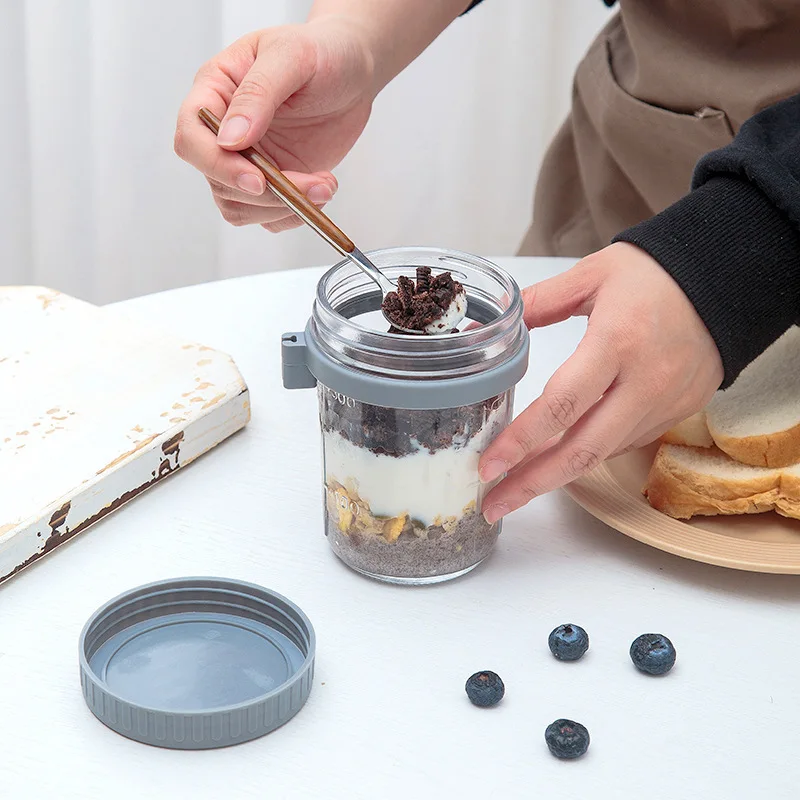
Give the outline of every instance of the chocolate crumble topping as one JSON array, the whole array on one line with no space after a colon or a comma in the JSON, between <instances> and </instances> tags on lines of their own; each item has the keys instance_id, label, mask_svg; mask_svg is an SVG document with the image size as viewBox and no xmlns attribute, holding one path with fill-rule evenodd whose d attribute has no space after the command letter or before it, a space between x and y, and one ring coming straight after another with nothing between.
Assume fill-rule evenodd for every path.
<instances>
[{"instance_id":1,"label":"chocolate crumble topping","mask_svg":"<svg viewBox=\"0 0 800 800\"><path fill-rule=\"evenodd\" d=\"M397 282L397 291L388 293L382 302L382 309L392 324L391 333L402 332L395 327L424 332L425 328L440 319L450 306L457 295L463 293L463 286L452 278L451 272L447 272L434 276L430 267L416 267L416 282L405 276L400 276Z\"/></svg>"}]
</instances>

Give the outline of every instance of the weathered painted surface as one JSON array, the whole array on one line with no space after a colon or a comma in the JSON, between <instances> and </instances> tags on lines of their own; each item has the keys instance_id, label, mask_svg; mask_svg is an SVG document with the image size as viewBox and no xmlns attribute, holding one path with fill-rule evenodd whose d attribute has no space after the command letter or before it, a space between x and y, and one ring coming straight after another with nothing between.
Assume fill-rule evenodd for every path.
<instances>
[{"instance_id":1,"label":"weathered painted surface","mask_svg":"<svg viewBox=\"0 0 800 800\"><path fill-rule=\"evenodd\" d=\"M148 488L184 466L248 423L251 414L247 385L229 356L128 319L117 309L102 309L42 287L0 287L0 582L8 578Z\"/></svg>"}]
</instances>

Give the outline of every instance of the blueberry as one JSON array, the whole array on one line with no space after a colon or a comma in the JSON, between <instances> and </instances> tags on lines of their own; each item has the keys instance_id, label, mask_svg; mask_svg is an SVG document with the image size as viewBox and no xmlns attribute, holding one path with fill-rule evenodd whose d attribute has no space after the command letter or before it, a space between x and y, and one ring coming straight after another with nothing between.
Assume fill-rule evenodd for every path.
<instances>
[{"instance_id":1,"label":"blueberry","mask_svg":"<svg viewBox=\"0 0 800 800\"><path fill-rule=\"evenodd\" d=\"M566 719L558 719L547 727L545 733L545 740L551 753L559 759L575 759L586 753L590 743L589 731L582 724Z\"/></svg>"},{"instance_id":2,"label":"blueberry","mask_svg":"<svg viewBox=\"0 0 800 800\"><path fill-rule=\"evenodd\" d=\"M633 642L630 649L630 657L636 667L643 672L653 675L661 675L670 671L676 662L676 651L672 643L667 637L660 634L647 633L637 637Z\"/></svg>"},{"instance_id":3,"label":"blueberry","mask_svg":"<svg viewBox=\"0 0 800 800\"><path fill-rule=\"evenodd\" d=\"M474 674L467 680L465 690L471 702L475 705L481 707L490 707L496 705L503 698L505 691L503 682L497 674L491 671L482 671Z\"/></svg>"},{"instance_id":4,"label":"blueberry","mask_svg":"<svg viewBox=\"0 0 800 800\"><path fill-rule=\"evenodd\" d=\"M549 635L548 644L553 655L558 659L564 661L572 661L580 659L586 652L589 646L589 636L582 627L571 624L563 624L554 629Z\"/></svg>"}]
</instances>

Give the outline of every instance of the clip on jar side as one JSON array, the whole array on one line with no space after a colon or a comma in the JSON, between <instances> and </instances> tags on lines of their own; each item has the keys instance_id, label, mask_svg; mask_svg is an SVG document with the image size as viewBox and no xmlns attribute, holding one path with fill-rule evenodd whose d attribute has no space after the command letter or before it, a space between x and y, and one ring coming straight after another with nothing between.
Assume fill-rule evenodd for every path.
<instances>
[{"instance_id":1,"label":"clip on jar side","mask_svg":"<svg viewBox=\"0 0 800 800\"><path fill-rule=\"evenodd\" d=\"M389 334L380 315L381 294L349 261L337 264L320 279L311 318L304 331L282 336L283 383L288 389L317 387L322 431L325 532L336 555L355 571L383 581L410 584L436 583L458 577L479 565L493 549L502 523L487 524L481 512L482 501L491 486L480 482L477 469L480 455L512 419L514 387L527 370L529 347L519 288L511 277L489 261L468 254L432 248L395 248L369 253L375 264L393 280L422 266L452 273L467 289L467 330L452 335L416 336Z\"/></svg>"}]
</instances>

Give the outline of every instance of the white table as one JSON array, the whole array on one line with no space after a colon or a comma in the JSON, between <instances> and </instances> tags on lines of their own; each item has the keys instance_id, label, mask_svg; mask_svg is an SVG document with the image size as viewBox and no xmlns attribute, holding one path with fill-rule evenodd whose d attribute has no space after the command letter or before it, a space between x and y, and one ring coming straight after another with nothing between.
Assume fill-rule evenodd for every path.
<instances>
[{"instance_id":1,"label":"white table","mask_svg":"<svg viewBox=\"0 0 800 800\"><path fill-rule=\"evenodd\" d=\"M234 355L252 390L253 418L249 428L0 588L0 797L17 799L172 798L312 798L316 800L575 797L667 799L790 798L798 789L800 732L800 579L733 572L677 559L628 539L592 519L560 492L538 499L510 517L490 562L462 580L429 589L392 587L361 578L337 562L322 535L316 396L313 391L285 392L280 383L279 334L304 326L320 269L233 280L175 291L122 303L119 310L140 315ZM98 723L84 705L78 680L77 641L82 624L95 608L121 591L148 581L191 574L228 576L261 583L293 598L311 617L319 638L316 684L306 707L291 723L265 738L226 750L189 753L150 748L122 738ZM581 320L533 333L530 371L518 390L518 410L530 401L581 336ZM678 664L668 677L656 680L636 673L626 651L636 634L663 631L677 644ZM562 715L585 723L593 736L590 751L582 761L567 764L550 757L543 742L544 726ZM558 664L549 653L545 638L554 625L571 620L588 628L591 652L578 664ZM469 673L492 668L504 677L508 693L500 706L487 712L471 707L462 688ZM499 259L525 285L568 266L559 260Z\"/></svg>"}]
</instances>

